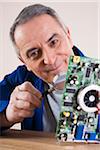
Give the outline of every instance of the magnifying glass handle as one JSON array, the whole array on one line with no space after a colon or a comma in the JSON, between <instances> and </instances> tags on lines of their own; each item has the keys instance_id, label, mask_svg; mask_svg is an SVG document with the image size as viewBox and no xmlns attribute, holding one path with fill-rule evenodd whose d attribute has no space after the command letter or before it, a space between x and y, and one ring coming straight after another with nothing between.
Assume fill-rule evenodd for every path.
<instances>
[{"instance_id":1,"label":"magnifying glass handle","mask_svg":"<svg viewBox=\"0 0 100 150\"><path fill-rule=\"evenodd\" d=\"M44 97L44 95L47 95L57 89L54 88L54 85L52 88L48 89L42 93L42 97Z\"/></svg>"}]
</instances>

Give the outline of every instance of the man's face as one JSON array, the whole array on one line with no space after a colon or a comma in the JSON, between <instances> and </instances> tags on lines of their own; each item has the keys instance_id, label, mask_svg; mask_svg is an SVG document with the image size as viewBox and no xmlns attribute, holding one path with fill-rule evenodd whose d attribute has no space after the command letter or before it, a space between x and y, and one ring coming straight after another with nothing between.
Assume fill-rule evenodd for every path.
<instances>
[{"instance_id":1,"label":"man's face","mask_svg":"<svg viewBox=\"0 0 100 150\"><path fill-rule=\"evenodd\" d=\"M22 25L20 25L16 28L14 38L15 36L15 41L20 53L21 58L29 70L30 70L45 81L51 83L55 75L59 74L61 72L65 72L67 71L68 63L69 56L72 54L72 49L73 45L71 40L69 31L66 28L66 32L64 31L55 19L50 16L45 14L34 18Z\"/></svg>"}]
</instances>

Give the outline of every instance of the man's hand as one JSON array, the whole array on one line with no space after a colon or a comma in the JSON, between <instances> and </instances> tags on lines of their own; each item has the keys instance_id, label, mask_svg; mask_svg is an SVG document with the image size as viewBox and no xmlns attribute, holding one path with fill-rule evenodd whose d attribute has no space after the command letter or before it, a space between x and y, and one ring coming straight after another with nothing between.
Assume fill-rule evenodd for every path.
<instances>
[{"instance_id":1,"label":"man's hand","mask_svg":"<svg viewBox=\"0 0 100 150\"><path fill-rule=\"evenodd\" d=\"M100 112L100 101L97 105L98 111L99 114Z\"/></svg>"},{"instance_id":2,"label":"man's hand","mask_svg":"<svg viewBox=\"0 0 100 150\"><path fill-rule=\"evenodd\" d=\"M99 97L98 95L99 103L97 105L99 115L100 113L100 90L99 93Z\"/></svg>"},{"instance_id":3,"label":"man's hand","mask_svg":"<svg viewBox=\"0 0 100 150\"><path fill-rule=\"evenodd\" d=\"M33 110L41 105L42 96L40 92L34 87L33 86L30 82L24 82L23 84L16 87L12 93L10 99L10 101L6 110L6 116L7 120L13 124L14 123L20 122L24 120L23 119L27 117L31 117L33 114Z\"/></svg>"}]
</instances>

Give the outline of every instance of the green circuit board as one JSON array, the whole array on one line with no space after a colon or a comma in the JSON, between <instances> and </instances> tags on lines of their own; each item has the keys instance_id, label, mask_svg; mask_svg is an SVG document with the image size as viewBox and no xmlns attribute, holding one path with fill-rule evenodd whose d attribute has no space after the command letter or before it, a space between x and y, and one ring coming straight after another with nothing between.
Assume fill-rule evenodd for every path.
<instances>
[{"instance_id":1,"label":"green circuit board","mask_svg":"<svg viewBox=\"0 0 100 150\"><path fill-rule=\"evenodd\" d=\"M100 89L100 60L91 58L76 56L71 56L69 62L68 70L66 76L66 81L62 100L61 107L60 118L57 126L57 130L56 135L58 140L64 142L78 142L76 141L83 142L100 142L100 116L97 105L100 101L100 93L99 95Z\"/></svg>"}]
</instances>

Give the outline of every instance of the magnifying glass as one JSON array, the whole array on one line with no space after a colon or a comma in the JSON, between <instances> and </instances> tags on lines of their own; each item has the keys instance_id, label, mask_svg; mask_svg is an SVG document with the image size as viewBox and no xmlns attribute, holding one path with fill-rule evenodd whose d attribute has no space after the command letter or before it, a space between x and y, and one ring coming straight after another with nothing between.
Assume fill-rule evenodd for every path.
<instances>
[{"instance_id":1,"label":"magnifying glass","mask_svg":"<svg viewBox=\"0 0 100 150\"><path fill-rule=\"evenodd\" d=\"M48 84L50 85L50 88L43 92L45 93L42 93L42 95L43 97L46 93L46 95L54 91L59 90L60 90L59 86L57 85L61 85L60 84L65 82L66 78L66 72L62 72L60 73L54 77L52 83Z\"/></svg>"}]
</instances>

